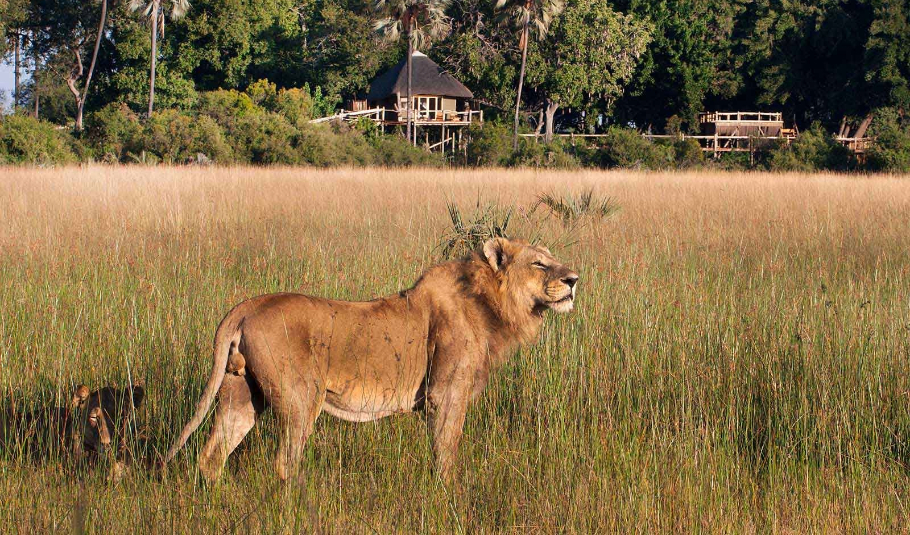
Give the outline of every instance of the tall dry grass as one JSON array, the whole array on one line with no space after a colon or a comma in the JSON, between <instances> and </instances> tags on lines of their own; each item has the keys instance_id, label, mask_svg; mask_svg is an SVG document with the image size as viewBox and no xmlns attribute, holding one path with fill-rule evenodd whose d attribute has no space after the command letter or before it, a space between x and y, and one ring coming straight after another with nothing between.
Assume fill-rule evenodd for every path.
<instances>
[{"instance_id":1,"label":"tall dry grass","mask_svg":"<svg viewBox=\"0 0 910 535\"><path fill-rule=\"evenodd\" d=\"M416 415L354 425L323 416L308 444L303 487L280 488L274 482L275 425L268 417L249 435L218 486L202 486L194 462L207 429L197 433L163 482L138 468L117 485L106 484L104 469L72 476L60 459L33 460L11 450L0 451L0 525L15 532L60 531L84 524L93 532L200 532L264 530L268 532L759 532L902 531L907 525L910 449L910 184L905 178L746 174L593 172L247 169L170 169L88 167L57 170L0 169L0 398L33 405L66 402L74 384L145 382L148 396L131 446L139 456L163 451L188 417L208 374L210 341L216 324L233 303L264 292L292 291L360 300L403 289L438 258L448 219L447 202L469 209L479 199L526 211L542 193L594 191L619 203L619 213L583 228L577 245L554 252L582 274L576 313L548 320L539 343L519 353L498 373L468 416L458 485L446 488L434 475L425 426ZM513 235L555 235L562 223L516 217L508 228Z\"/></svg>"}]
</instances>

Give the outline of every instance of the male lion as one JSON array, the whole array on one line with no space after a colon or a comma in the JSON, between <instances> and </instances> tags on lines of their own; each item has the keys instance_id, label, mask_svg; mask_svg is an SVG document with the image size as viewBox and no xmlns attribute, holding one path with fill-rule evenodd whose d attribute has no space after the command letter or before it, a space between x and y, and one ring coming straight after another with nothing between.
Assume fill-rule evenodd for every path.
<instances>
[{"instance_id":1,"label":"male lion","mask_svg":"<svg viewBox=\"0 0 910 535\"><path fill-rule=\"evenodd\" d=\"M275 410L282 429L276 467L282 481L297 472L304 444L322 410L347 421L364 422L426 408L437 467L444 479L451 476L469 401L483 390L491 369L502 363L513 349L536 338L545 310L567 313L572 310L578 275L557 261L547 249L497 237L463 260L444 263L428 269L411 289L367 302L345 302L285 293L260 296L235 306L220 323L214 339L213 369L195 412L162 461L166 466L202 422L217 394L219 401L213 428L200 458L200 471L210 481L218 477L225 462L268 405Z\"/></svg>"}]
</instances>

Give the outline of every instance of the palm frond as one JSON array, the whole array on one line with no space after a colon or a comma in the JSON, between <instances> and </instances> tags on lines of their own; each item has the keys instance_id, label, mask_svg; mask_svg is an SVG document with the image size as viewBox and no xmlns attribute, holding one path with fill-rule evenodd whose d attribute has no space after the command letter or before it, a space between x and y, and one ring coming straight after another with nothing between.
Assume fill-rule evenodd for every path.
<instances>
[{"instance_id":1,"label":"palm frond","mask_svg":"<svg viewBox=\"0 0 910 535\"><path fill-rule=\"evenodd\" d=\"M184 16L189 10L191 6L189 0L171 0L172 7L171 10L171 19L174 20L178 19Z\"/></svg>"},{"instance_id":2,"label":"palm frond","mask_svg":"<svg viewBox=\"0 0 910 535\"><path fill-rule=\"evenodd\" d=\"M529 3L523 0L497 0L495 7L501 14L497 17L501 24L509 26L518 31L522 31L526 24L531 28L536 38L541 39L545 38L554 20L563 12L565 4L563 0L533 0Z\"/></svg>"},{"instance_id":3,"label":"palm frond","mask_svg":"<svg viewBox=\"0 0 910 535\"><path fill-rule=\"evenodd\" d=\"M390 18L383 18L374 22L374 30L384 41L391 42L396 41L401 37L402 25L400 19Z\"/></svg>"},{"instance_id":4,"label":"palm frond","mask_svg":"<svg viewBox=\"0 0 910 535\"><path fill-rule=\"evenodd\" d=\"M409 33L409 38L413 46L418 49L423 47L431 40L442 38L452 30L450 20L445 13L451 2L450 0L375 0L374 9L382 16L373 25L374 29L384 41L394 41Z\"/></svg>"}]
</instances>

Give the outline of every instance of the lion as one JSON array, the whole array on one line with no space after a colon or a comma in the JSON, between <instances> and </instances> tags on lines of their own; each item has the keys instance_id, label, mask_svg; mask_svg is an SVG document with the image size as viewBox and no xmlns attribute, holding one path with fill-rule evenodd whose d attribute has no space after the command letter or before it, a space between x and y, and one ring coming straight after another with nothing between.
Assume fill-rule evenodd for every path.
<instances>
[{"instance_id":1,"label":"lion","mask_svg":"<svg viewBox=\"0 0 910 535\"><path fill-rule=\"evenodd\" d=\"M215 400L219 400L211 431L199 461L199 470L209 482L219 478L226 461L268 406L275 411L281 430L275 469L282 482L298 472L304 445L322 411L350 422L366 422L397 414L425 411L437 470L446 481L451 478L469 402L482 392L493 369L502 364L517 347L535 340L547 310L565 314L572 311L579 275L558 261L546 248L515 240L494 237L462 260L439 264L426 271L411 288L394 295L365 302L348 302L288 293L267 294L240 303L223 318L214 337L212 371L194 413L160 463L165 468L204 419ZM234 355L241 355L243 375L232 372Z\"/></svg>"},{"instance_id":2,"label":"lion","mask_svg":"<svg viewBox=\"0 0 910 535\"><path fill-rule=\"evenodd\" d=\"M86 385L78 385L67 407L42 407L35 410L20 412L12 410L6 414L3 430L3 443L9 446L17 446L36 455L43 454L63 453L72 461L92 460L110 451L112 445L117 442L116 454L119 460L126 452L126 427L134 411L139 408L144 398L144 389L138 385L132 385L123 389L107 386L92 392Z\"/></svg>"}]
</instances>

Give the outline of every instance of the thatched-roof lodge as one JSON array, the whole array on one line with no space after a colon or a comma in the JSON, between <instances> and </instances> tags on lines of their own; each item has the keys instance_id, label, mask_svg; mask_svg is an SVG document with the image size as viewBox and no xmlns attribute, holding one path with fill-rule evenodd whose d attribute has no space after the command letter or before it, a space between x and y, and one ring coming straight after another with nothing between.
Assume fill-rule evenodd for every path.
<instances>
[{"instance_id":1,"label":"thatched-roof lodge","mask_svg":"<svg viewBox=\"0 0 910 535\"><path fill-rule=\"evenodd\" d=\"M412 94L414 102L414 124L421 126L431 126L445 124L449 126L465 125L482 119L481 112L472 109L473 93L459 81L423 53L415 51L412 57ZM407 91L408 80L407 71L407 57L395 66L373 80L366 98L349 101L346 112L358 112L372 110L382 110L378 115L383 126L392 126L406 123L408 110Z\"/></svg>"}]
</instances>

